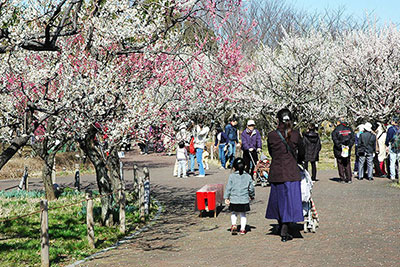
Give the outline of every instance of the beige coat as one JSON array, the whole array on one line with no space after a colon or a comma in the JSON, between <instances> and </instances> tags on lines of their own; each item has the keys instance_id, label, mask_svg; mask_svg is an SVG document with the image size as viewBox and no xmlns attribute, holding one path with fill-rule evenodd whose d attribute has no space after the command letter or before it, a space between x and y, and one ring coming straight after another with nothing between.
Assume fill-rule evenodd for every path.
<instances>
[{"instance_id":1,"label":"beige coat","mask_svg":"<svg viewBox=\"0 0 400 267\"><path fill-rule=\"evenodd\" d=\"M386 147L385 143L386 137L386 133L383 128L382 125L380 125L377 130L377 135L376 133L377 141L377 147L378 159L380 162L384 161L387 157Z\"/></svg>"}]
</instances>

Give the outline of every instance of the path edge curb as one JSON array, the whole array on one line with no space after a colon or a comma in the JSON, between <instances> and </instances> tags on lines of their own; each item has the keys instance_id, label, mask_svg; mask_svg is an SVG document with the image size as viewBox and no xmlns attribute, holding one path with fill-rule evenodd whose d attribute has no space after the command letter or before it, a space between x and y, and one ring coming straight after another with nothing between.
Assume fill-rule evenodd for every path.
<instances>
[{"instance_id":1,"label":"path edge curb","mask_svg":"<svg viewBox=\"0 0 400 267\"><path fill-rule=\"evenodd\" d=\"M157 199L153 198L155 203L157 204L158 208L156 215L151 219L149 223L142 228L136 231L132 234L123 238L115 243L115 244L111 246L93 254L81 260L79 260L71 264L67 265L67 267L75 267L100 255L110 250L116 249L117 248L121 245L132 239L141 233L145 231L150 229L156 222L159 218L161 214L163 208L159 201Z\"/></svg>"}]
</instances>

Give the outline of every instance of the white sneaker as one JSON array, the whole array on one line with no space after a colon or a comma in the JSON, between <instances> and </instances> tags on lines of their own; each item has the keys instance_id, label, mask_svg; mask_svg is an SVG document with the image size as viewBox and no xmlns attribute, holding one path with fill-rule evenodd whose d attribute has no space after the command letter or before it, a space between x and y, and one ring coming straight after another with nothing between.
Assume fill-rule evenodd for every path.
<instances>
[{"instance_id":1,"label":"white sneaker","mask_svg":"<svg viewBox=\"0 0 400 267\"><path fill-rule=\"evenodd\" d=\"M219 166L219 169L224 170L225 168L221 166L220 168Z\"/></svg>"},{"instance_id":2,"label":"white sneaker","mask_svg":"<svg viewBox=\"0 0 400 267\"><path fill-rule=\"evenodd\" d=\"M198 175L196 176L195 177L201 178L206 176L204 175Z\"/></svg>"}]
</instances>

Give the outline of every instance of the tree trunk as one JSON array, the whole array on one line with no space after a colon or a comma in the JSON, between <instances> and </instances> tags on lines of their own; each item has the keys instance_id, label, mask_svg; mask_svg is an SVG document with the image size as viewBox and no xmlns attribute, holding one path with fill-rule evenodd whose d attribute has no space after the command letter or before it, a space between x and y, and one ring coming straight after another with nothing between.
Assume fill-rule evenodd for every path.
<instances>
[{"instance_id":1,"label":"tree trunk","mask_svg":"<svg viewBox=\"0 0 400 267\"><path fill-rule=\"evenodd\" d=\"M0 158L0 169L17 153L20 148L26 145L26 144L29 140L29 135L25 135L27 136L17 137L12 140L12 141L10 146L5 150L1 153Z\"/></svg>"},{"instance_id":2,"label":"tree trunk","mask_svg":"<svg viewBox=\"0 0 400 267\"><path fill-rule=\"evenodd\" d=\"M101 198L102 207L101 216L102 224L109 226L113 224L112 207L113 199L113 195L111 194L113 190L112 186L112 182L109 176L105 160L102 154L99 150L94 143L94 139L97 131L93 126L88 132L85 138L79 141L80 146L81 148L94 166L96 173L96 179L100 194L105 195L107 194L107 196Z\"/></svg>"},{"instance_id":3,"label":"tree trunk","mask_svg":"<svg viewBox=\"0 0 400 267\"><path fill-rule=\"evenodd\" d=\"M50 153L47 157L43 158L44 164L42 171L42 178L46 194L46 199L49 201L56 199L56 198L52 181L52 173L55 155L55 153Z\"/></svg>"}]
</instances>

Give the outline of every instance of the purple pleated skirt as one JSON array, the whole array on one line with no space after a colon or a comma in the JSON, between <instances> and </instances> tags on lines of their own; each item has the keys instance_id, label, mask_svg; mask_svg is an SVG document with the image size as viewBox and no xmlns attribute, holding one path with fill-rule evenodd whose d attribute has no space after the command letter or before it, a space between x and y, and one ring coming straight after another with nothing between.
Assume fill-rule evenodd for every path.
<instances>
[{"instance_id":1,"label":"purple pleated skirt","mask_svg":"<svg viewBox=\"0 0 400 267\"><path fill-rule=\"evenodd\" d=\"M271 188L265 217L268 219L275 219L282 223L295 222L300 222L304 220L302 208L301 187L300 181L296 181L292 182L276 183L271 183Z\"/></svg>"}]
</instances>

